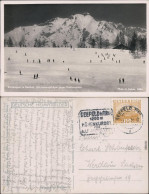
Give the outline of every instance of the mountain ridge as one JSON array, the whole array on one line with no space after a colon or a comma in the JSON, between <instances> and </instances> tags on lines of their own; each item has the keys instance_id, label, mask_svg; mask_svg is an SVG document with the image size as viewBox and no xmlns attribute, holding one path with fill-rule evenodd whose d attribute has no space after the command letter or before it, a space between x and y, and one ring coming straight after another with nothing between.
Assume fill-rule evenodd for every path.
<instances>
[{"instance_id":1,"label":"mountain ridge","mask_svg":"<svg viewBox=\"0 0 149 194\"><path fill-rule=\"evenodd\" d=\"M101 47L101 41L104 46L114 45L116 40L117 36L123 36L124 45L128 45L129 41L133 35L134 31L141 37L146 37L146 29L139 27L132 27L134 26L127 27L120 23L109 22L104 20L98 20L94 18L88 13L81 14L74 14L67 18L61 18L59 17L53 18L42 23L28 26L22 26L15 28L9 32L5 33L5 46L11 46L7 44L10 38L13 46L39 47L69 47L67 46L76 47Z\"/></svg>"}]
</instances>

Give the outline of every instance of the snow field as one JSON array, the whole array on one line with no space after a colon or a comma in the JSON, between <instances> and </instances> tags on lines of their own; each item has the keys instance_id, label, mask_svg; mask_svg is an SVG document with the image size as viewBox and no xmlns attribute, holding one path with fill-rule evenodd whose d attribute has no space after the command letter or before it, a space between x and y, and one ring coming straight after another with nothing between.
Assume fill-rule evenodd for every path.
<instances>
[{"instance_id":1,"label":"snow field","mask_svg":"<svg viewBox=\"0 0 149 194\"><path fill-rule=\"evenodd\" d=\"M34 92L75 92L73 91L82 92L87 92L91 91L96 92L116 92L141 91L145 91L146 85L146 64L142 61L146 60L144 58L134 59L131 54L127 51L111 49L83 48L78 48L74 49L68 48L29 48L5 47L5 70L4 68L5 73L4 75L5 81L5 91L12 91L21 92L25 91ZM119 83L119 79L121 79L124 78L125 82L123 83ZM38 74L39 78L34 80L34 74ZM46 61L50 58L50 62ZM38 62L40 58L41 63ZM80 82L77 82L79 78ZM21 76L19 71L21 71Z\"/></svg>"}]
</instances>

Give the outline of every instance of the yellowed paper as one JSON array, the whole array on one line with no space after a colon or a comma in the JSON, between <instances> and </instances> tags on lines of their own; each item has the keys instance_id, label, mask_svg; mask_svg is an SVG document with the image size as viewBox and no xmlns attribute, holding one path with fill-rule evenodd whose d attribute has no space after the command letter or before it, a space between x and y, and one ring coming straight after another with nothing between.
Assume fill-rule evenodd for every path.
<instances>
[{"instance_id":1,"label":"yellowed paper","mask_svg":"<svg viewBox=\"0 0 149 194\"><path fill-rule=\"evenodd\" d=\"M90 98L83 99L79 98L56 98L26 98L16 97L10 98L6 97L2 99L2 121L1 141L2 145L1 152L1 193L95 193L147 193L148 185L148 117L147 113L148 101L144 98L115 99L109 98L104 99ZM121 122L114 122L115 114L120 114L120 118ZM126 123L122 115L130 115ZM139 119L139 121L131 119L131 114L133 119L134 113ZM115 105L120 108L114 110Z\"/></svg>"}]
</instances>

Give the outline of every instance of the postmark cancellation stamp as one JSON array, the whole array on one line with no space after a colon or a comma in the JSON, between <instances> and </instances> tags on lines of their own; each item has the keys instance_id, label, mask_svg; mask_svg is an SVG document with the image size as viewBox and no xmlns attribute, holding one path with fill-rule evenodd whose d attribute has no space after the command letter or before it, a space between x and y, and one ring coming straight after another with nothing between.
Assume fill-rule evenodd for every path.
<instances>
[{"instance_id":1,"label":"postmark cancellation stamp","mask_svg":"<svg viewBox=\"0 0 149 194\"><path fill-rule=\"evenodd\" d=\"M121 125L124 133L131 134L136 132L142 127L143 121L143 115L141 111L141 100L135 99L130 99L132 100L126 99L128 100L123 99L121 100L113 100L113 124L117 125Z\"/></svg>"}]
</instances>

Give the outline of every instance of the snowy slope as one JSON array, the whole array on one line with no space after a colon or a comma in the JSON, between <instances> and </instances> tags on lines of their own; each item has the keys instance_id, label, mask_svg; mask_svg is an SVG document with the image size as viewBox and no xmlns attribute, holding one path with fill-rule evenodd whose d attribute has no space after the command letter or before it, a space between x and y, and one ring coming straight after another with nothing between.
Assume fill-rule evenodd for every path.
<instances>
[{"instance_id":1,"label":"snowy slope","mask_svg":"<svg viewBox=\"0 0 149 194\"><path fill-rule=\"evenodd\" d=\"M12 38L13 44L18 47L20 42L22 42L25 46L29 47L33 47L35 44L35 39L39 40L44 44L40 45L44 47L49 46L53 46L53 42L56 46L62 47L63 46L68 46L72 45L73 47L77 47L79 43L83 40L84 34L85 31L85 44L86 46L90 46L89 41L91 37L96 39L100 37L101 36L103 40L109 40L109 43L113 43L115 41L116 37L120 32L124 33L125 40L126 42L131 38L134 31L135 31L141 36L146 36L146 31L144 28L134 27L126 27L120 23L118 24L112 22L102 21L98 21L93 18L89 13L84 13L86 14L77 14L73 15L68 18L60 18L58 17L41 24L30 26L24 26L18 27L9 32L5 34L5 41L7 42L10 36L11 40Z\"/></svg>"}]
</instances>

